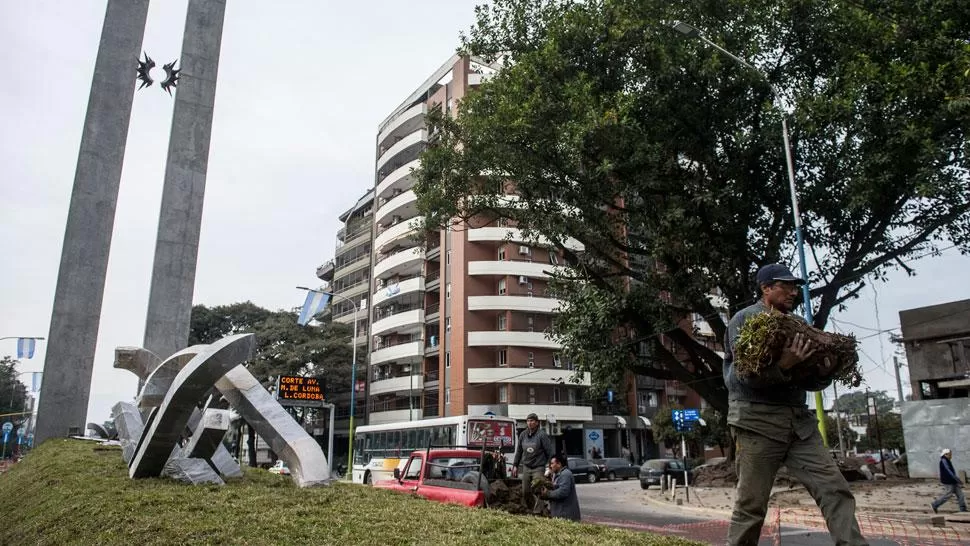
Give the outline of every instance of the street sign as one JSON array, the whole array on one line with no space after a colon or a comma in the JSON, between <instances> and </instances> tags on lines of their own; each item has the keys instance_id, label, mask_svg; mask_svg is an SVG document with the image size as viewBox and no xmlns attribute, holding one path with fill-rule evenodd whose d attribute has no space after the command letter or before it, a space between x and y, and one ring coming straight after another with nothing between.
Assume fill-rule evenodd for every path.
<instances>
[{"instance_id":1,"label":"street sign","mask_svg":"<svg viewBox=\"0 0 970 546\"><path fill-rule=\"evenodd\" d=\"M685 409L683 410L672 410L672 419L677 432L687 432L693 429L693 424L700 419L700 414L698 409Z\"/></svg>"},{"instance_id":2,"label":"street sign","mask_svg":"<svg viewBox=\"0 0 970 546\"><path fill-rule=\"evenodd\" d=\"M324 402L323 386L317 378L286 375L281 375L278 380L277 399L281 405L312 407L321 407Z\"/></svg>"},{"instance_id":3,"label":"street sign","mask_svg":"<svg viewBox=\"0 0 970 546\"><path fill-rule=\"evenodd\" d=\"M608 390L607 393L607 399L609 403L612 403L613 401L613 392L612 390Z\"/></svg>"},{"instance_id":4,"label":"street sign","mask_svg":"<svg viewBox=\"0 0 970 546\"><path fill-rule=\"evenodd\" d=\"M3 423L2 428L2 429L4 433L8 433L13 430L14 426L12 422L8 421Z\"/></svg>"}]
</instances>

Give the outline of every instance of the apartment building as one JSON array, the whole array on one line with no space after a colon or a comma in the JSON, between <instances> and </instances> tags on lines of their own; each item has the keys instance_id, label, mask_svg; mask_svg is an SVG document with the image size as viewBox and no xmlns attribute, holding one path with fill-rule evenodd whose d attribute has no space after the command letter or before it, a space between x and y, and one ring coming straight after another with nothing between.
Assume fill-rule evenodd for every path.
<instances>
[{"instance_id":1,"label":"apartment building","mask_svg":"<svg viewBox=\"0 0 970 546\"><path fill-rule=\"evenodd\" d=\"M374 191L370 190L349 209L339 216L339 220L343 224L337 233L334 258L316 269L317 277L326 284L333 295L331 304L320 318L351 325L357 320L357 336L354 341L357 346L358 372L366 368L369 335L368 324L368 301L371 284L371 265ZM349 430L350 398L349 385L328 385L329 401L336 405L334 429L336 456L345 455ZM363 417L365 376L359 373L357 377L357 398L355 402L355 415Z\"/></svg>"},{"instance_id":2,"label":"apartment building","mask_svg":"<svg viewBox=\"0 0 970 546\"><path fill-rule=\"evenodd\" d=\"M378 130L374 198L374 239L371 267L373 273L367 406L369 424L444 416L490 412L523 420L534 411L553 434L564 434L573 429L580 442L582 425L593 421L592 409L585 400L589 377L573 383L571 367L558 354L559 347L546 333L559 302L546 294L549 272L561 263L562 257L548 245L525 239L516 227L500 222L473 221L467 228L438 231L425 241L416 206L413 172L430 137L424 116L435 107L457 116L458 102L496 70L477 60L455 56L445 63L381 123Z\"/></svg>"}]
</instances>

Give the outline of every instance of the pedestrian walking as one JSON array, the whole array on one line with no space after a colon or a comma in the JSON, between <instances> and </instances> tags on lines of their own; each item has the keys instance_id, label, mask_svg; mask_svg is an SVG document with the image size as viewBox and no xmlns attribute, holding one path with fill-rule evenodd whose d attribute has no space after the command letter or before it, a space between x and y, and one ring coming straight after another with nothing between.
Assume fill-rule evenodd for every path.
<instances>
[{"instance_id":1,"label":"pedestrian walking","mask_svg":"<svg viewBox=\"0 0 970 546\"><path fill-rule=\"evenodd\" d=\"M538 478L542 478L547 464L554 453L553 444L546 432L539 427L538 416L534 413L530 413L526 420L527 428L519 435L519 442L515 452L513 464L518 468L518 475L522 480L522 503L526 508L536 514L541 513L542 508L541 503L537 502L532 490L532 481Z\"/></svg>"},{"instance_id":2,"label":"pedestrian walking","mask_svg":"<svg viewBox=\"0 0 970 546\"><path fill-rule=\"evenodd\" d=\"M942 450L939 466L940 480L945 492L930 504L934 513L937 513L940 506L946 502L951 496L955 496L957 501L960 512L968 512L965 496L962 487L963 484L957 475L952 462L952 451L948 447Z\"/></svg>"},{"instance_id":3,"label":"pedestrian walking","mask_svg":"<svg viewBox=\"0 0 970 546\"><path fill-rule=\"evenodd\" d=\"M835 462L823 445L815 415L807 409L806 392L826 389L832 382L833 363L828 362L816 372L808 376L792 374L793 368L810 357L815 351L810 340L799 334L790 342L779 359L757 376L742 377L735 373L733 352L739 332L748 319L764 312L792 313L802 280L794 276L785 265L769 264L759 269L755 277L761 297L758 302L740 311L730 319L725 339L725 355L723 363L723 377L729 393L728 421L736 444L737 494L728 534L729 545L757 546L766 514L770 492L778 469L783 464L803 484L819 506L835 545L867 545L855 517L855 500Z\"/></svg>"}]
</instances>

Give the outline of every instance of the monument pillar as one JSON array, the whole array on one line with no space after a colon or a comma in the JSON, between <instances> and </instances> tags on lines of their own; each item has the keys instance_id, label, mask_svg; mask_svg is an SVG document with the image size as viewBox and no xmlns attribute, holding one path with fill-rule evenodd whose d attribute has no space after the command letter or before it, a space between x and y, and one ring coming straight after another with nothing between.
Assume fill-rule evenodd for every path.
<instances>
[{"instance_id":1,"label":"monument pillar","mask_svg":"<svg viewBox=\"0 0 970 546\"><path fill-rule=\"evenodd\" d=\"M141 49L150 0L108 0L81 139L72 195L70 202L49 333L34 442L39 443L49 438L84 433L110 246L135 86L135 70Z\"/></svg>"},{"instance_id":2,"label":"monument pillar","mask_svg":"<svg viewBox=\"0 0 970 546\"><path fill-rule=\"evenodd\" d=\"M225 11L225 0L189 0L180 61L180 77L176 92L154 259L144 341L144 347L163 360L187 346L196 270L218 68Z\"/></svg>"}]
</instances>

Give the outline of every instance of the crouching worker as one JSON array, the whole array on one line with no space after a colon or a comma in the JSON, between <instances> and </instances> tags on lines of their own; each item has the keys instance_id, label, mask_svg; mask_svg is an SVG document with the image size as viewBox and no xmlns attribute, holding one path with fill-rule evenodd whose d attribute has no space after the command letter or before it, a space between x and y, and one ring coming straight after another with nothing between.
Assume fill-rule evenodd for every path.
<instances>
[{"instance_id":1,"label":"crouching worker","mask_svg":"<svg viewBox=\"0 0 970 546\"><path fill-rule=\"evenodd\" d=\"M553 485L551 489L543 489L540 493L540 497L549 501L550 513L552 517L577 521L581 520L580 508L573 474L566 466L566 457L560 454L552 457L549 464L553 474Z\"/></svg>"}]
</instances>

